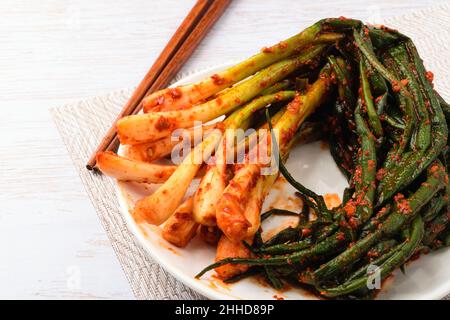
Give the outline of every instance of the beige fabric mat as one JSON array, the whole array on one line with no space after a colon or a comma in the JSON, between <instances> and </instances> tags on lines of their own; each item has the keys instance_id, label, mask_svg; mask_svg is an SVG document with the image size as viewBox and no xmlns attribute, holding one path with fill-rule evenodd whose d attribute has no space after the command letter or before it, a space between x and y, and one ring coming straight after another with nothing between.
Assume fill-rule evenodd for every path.
<instances>
[{"instance_id":1,"label":"beige fabric mat","mask_svg":"<svg viewBox=\"0 0 450 320\"><path fill-rule=\"evenodd\" d=\"M106 95L92 98L58 108L52 109L54 120L71 157L101 222L106 232L135 295L139 299L205 299L203 297L176 280L159 266L145 251L139 244L127 227L124 219L119 210L119 206L114 189L113 180L101 175L94 174L85 169L85 165L90 155L132 92L131 90L122 90ZM413 38L428 69L435 73L435 81L437 89L446 99L450 99L450 4L445 4L432 8L413 12L403 16L387 19L384 23L389 26L398 29Z\"/></svg>"}]
</instances>

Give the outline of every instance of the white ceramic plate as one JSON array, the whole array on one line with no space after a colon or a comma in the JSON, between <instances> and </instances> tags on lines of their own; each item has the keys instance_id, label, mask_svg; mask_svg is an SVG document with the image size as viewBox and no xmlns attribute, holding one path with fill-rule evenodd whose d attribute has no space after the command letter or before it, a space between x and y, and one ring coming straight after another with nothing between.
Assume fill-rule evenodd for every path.
<instances>
[{"instance_id":1,"label":"white ceramic plate","mask_svg":"<svg viewBox=\"0 0 450 320\"><path fill-rule=\"evenodd\" d=\"M154 191L157 186L142 185L134 183L118 182L118 195L122 213L126 216L129 227L149 254L155 259L169 272L179 280L194 290L211 299L272 299L281 297L285 299L316 299L310 293L296 288L280 292L260 283L254 279L247 279L231 285L225 285L214 277L214 272L209 272L199 280L193 277L206 266L213 262L216 249L205 244L198 239L194 239L186 248L181 249L174 246L162 239L159 227L135 223L129 212L136 200ZM405 275L397 271L384 285L382 293L377 297L381 299L440 299L450 293L450 250L446 249L423 257L407 266ZM306 145L294 147L286 164L290 172L306 186L322 194L337 194L341 197L343 191L347 184L345 179L338 169L327 149L320 141ZM284 182L277 182L265 203L266 208L271 205L280 208L294 209L299 207L293 196L294 189ZM228 66L224 65L190 75L174 84L176 86L200 80ZM280 222L279 218L275 218L265 223L265 230L272 229L277 225L285 225L286 221Z\"/></svg>"}]
</instances>

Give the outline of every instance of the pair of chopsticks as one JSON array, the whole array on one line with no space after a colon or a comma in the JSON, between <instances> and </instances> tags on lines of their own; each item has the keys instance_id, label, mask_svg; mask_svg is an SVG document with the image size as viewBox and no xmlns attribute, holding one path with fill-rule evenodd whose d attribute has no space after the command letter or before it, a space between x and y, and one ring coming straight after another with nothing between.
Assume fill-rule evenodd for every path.
<instances>
[{"instance_id":1,"label":"pair of chopsticks","mask_svg":"<svg viewBox=\"0 0 450 320\"><path fill-rule=\"evenodd\" d=\"M91 156L86 166L90 170L94 169L96 164L96 155L98 152L115 150L119 145L116 129L116 124L118 120L126 116L136 114L142 109L142 101L144 97L167 86L176 74L188 59L213 25L222 14L230 2L230 0L198 0L187 16L185 18L136 89L129 100L125 105L95 151Z\"/></svg>"}]
</instances>

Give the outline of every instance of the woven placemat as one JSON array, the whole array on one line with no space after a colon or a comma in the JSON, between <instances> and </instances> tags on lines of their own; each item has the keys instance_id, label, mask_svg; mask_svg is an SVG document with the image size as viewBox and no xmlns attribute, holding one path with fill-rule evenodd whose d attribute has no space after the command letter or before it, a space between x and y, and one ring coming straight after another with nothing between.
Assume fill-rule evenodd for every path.
<instances>
[{"instance_id":1,"label":"woven placemat","mask_svg":"<svg viewBox=\"0 0 450 320\"><path fill-rule=\"evenodd\" d=\"M85 165L90 155L96 147L106 131L133 91L128 89L97 97L60 107L51 110L58 129L95 209L128 280L137 299L205 299L203 297L178 281L164 270L148 255L128 229L120 211L112 179L86 170ZM400 30L412 38L416 44L421 55L425 60L426 67L435 73L436 88L446 99L450 99L450 73L448 69L450 62L450 4L444 4L432 8L413 12L400 17L386 19L384 23L389 26Z\"/></svg>"}]
</instances>

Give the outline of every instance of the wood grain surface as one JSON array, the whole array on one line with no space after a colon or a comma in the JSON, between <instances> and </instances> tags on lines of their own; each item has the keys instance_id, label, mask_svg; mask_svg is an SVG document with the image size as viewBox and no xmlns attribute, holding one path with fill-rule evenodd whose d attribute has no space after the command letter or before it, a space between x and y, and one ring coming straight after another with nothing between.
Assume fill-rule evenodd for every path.
<instances>
[{"instance_id":1,"label":"wood grain surface","mask_svg":"<svg viewBox=\"0 0 450 320\"><path fill-rule=\"evenodd\" d=\"M0 135L3 139L0 149L0 271L0 298L51 299L133 299L132 293L74 169L53 123L48 109L75 100L137 85L193 4L193 0L176 0L154 1L132 0L123 1L65 0L53 1L1 0L0 41L2 48L0 55ZM260 48L291 35L323 17L344 15L374 22L386 17L444 2L437 0L408 1L396 0L340 1L234 0L228 10L195 52L183 71L196 70L250 55Z\"/></svg>"}]
</instances>

